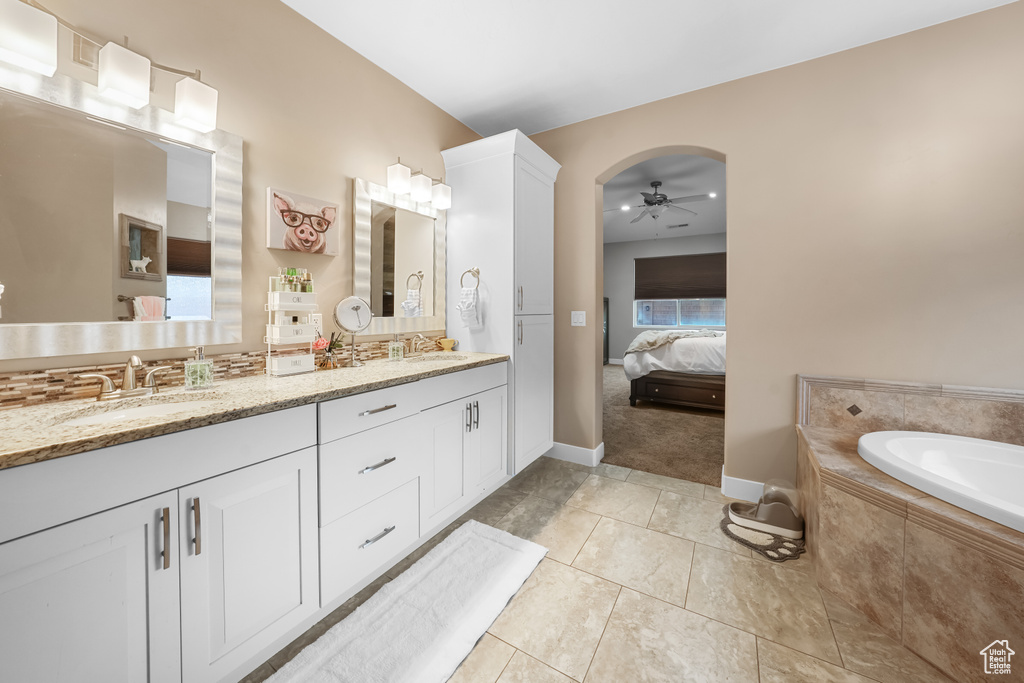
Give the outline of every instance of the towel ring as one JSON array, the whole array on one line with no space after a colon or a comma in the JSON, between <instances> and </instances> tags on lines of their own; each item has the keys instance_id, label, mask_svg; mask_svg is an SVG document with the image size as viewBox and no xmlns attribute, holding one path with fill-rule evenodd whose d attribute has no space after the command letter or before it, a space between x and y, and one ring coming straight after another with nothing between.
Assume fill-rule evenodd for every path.
<instances>
[{"instance_id":1,"label":"towel ring","mask_svg":"<svg viewBox=\"0 0 1024 683\"><path fill-rule=\"evenodd\" d=\"M409 289L409 283L412 278L417 278L417 285L416 289L419 290L423 287L422 286L424 275L423 271L418 271L409 275L406 284L406 288Z\"/></svg>"},{"instance_id":2,"label":"towel ring","mask_svg":"<svg viewBox=\"0 0 1024 683\"><path fill-rule=\"evenodd\" d=\"M473 289L478 289L480 282L480 271L478 267L474 267L465 271L460 278L460 287L464 287L464 279L467 274L472 276L476 278L476 283Z\"/></svg>"}]
</instances>

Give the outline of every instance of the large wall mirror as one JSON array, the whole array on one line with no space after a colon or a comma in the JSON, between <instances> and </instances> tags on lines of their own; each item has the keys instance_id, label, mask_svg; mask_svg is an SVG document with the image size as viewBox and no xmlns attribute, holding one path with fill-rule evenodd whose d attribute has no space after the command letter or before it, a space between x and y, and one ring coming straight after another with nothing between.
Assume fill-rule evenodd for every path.
<instances>
[{"instance_id":1,"label":"large wall mirror","mask_svg":"<svg viewBox=\"0 0 1024 683\"><path fill-rule=\"evenodd\" d=\"M428 203L415 203L407 197L396 196L385 187L357 178L354 189L354 294L369 302L374 316L371 326L363 334L386 334L445 329L445 213L431 209Z\"/></svg>"},{"instance_id":2,"label":"large wall mirror","mask_svg":"<svg viewBox=\"0 0 1024 683\"><path fill-rule=\"evenodd\" d=\"M242 140L221 130L203 135L175 125L170 112L151 106L136 110L102 100L92 85L61 74L48 78L0 65L0 281L5 286L0 303L0 360L235 343L241 342L241 232Z\"/></svg>"}]
</instances>

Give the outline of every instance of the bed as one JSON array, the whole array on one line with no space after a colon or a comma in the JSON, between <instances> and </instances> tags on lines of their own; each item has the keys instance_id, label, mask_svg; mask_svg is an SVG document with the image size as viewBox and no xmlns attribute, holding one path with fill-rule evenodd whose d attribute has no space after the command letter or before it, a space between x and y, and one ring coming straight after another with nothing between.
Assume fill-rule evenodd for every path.
<instances>
[{"instance_id":1,"label":"bed","mask_svg":"<svg viewBox=\"0 0 1024 683\"><path fill-rule=\"evenodd\" d=\"M624 357L624 371L631 382L630 405L635 406L638 400L724 411L725 399L725 376L726 336L724 332L693 332L679 331L661 332L647 331L640 334L631 344Z\"/></svg>"}]
</instances>

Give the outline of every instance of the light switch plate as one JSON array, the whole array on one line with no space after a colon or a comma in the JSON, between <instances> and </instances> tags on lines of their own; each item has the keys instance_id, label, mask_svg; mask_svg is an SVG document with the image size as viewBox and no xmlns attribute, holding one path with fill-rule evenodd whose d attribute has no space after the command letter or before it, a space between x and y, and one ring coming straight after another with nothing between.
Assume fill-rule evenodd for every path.
<instances>
[{"instance_id":1,"label":"light switch plate","mask_svg":"<svg viewBox=\"0 0 1024 683\"><path fill-rule=\"evenodd\" d=\"M571 326L586 326L586 311L571 311Z\"/></svg>"}]
</instances>

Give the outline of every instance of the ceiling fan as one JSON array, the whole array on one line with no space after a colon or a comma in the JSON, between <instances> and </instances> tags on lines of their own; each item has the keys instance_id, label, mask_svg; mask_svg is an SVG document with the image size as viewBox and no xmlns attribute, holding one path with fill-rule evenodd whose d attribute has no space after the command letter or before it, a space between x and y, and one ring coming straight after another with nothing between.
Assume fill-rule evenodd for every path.
<instances>
[{"instance_id":1,"label":"ceiling fan","mask_svg":"<svg viewBox=\"0 0 1024 683\"><path fill-rule=\"evenodd\" d=\"M658 188L662 185L662 181L652 181L651 186L654 193L640 192L644 199L644 203L633 208L642 208L642 211L631 220L630 225L639 221L646 215L650 215L656 221L666 209L672 209L694 215L698 213L676 205L678 204L694 202L714 198L716 193L704 194L673 198L669 198L664 194L659 192Z\"/></svg>"}]
</instances>

